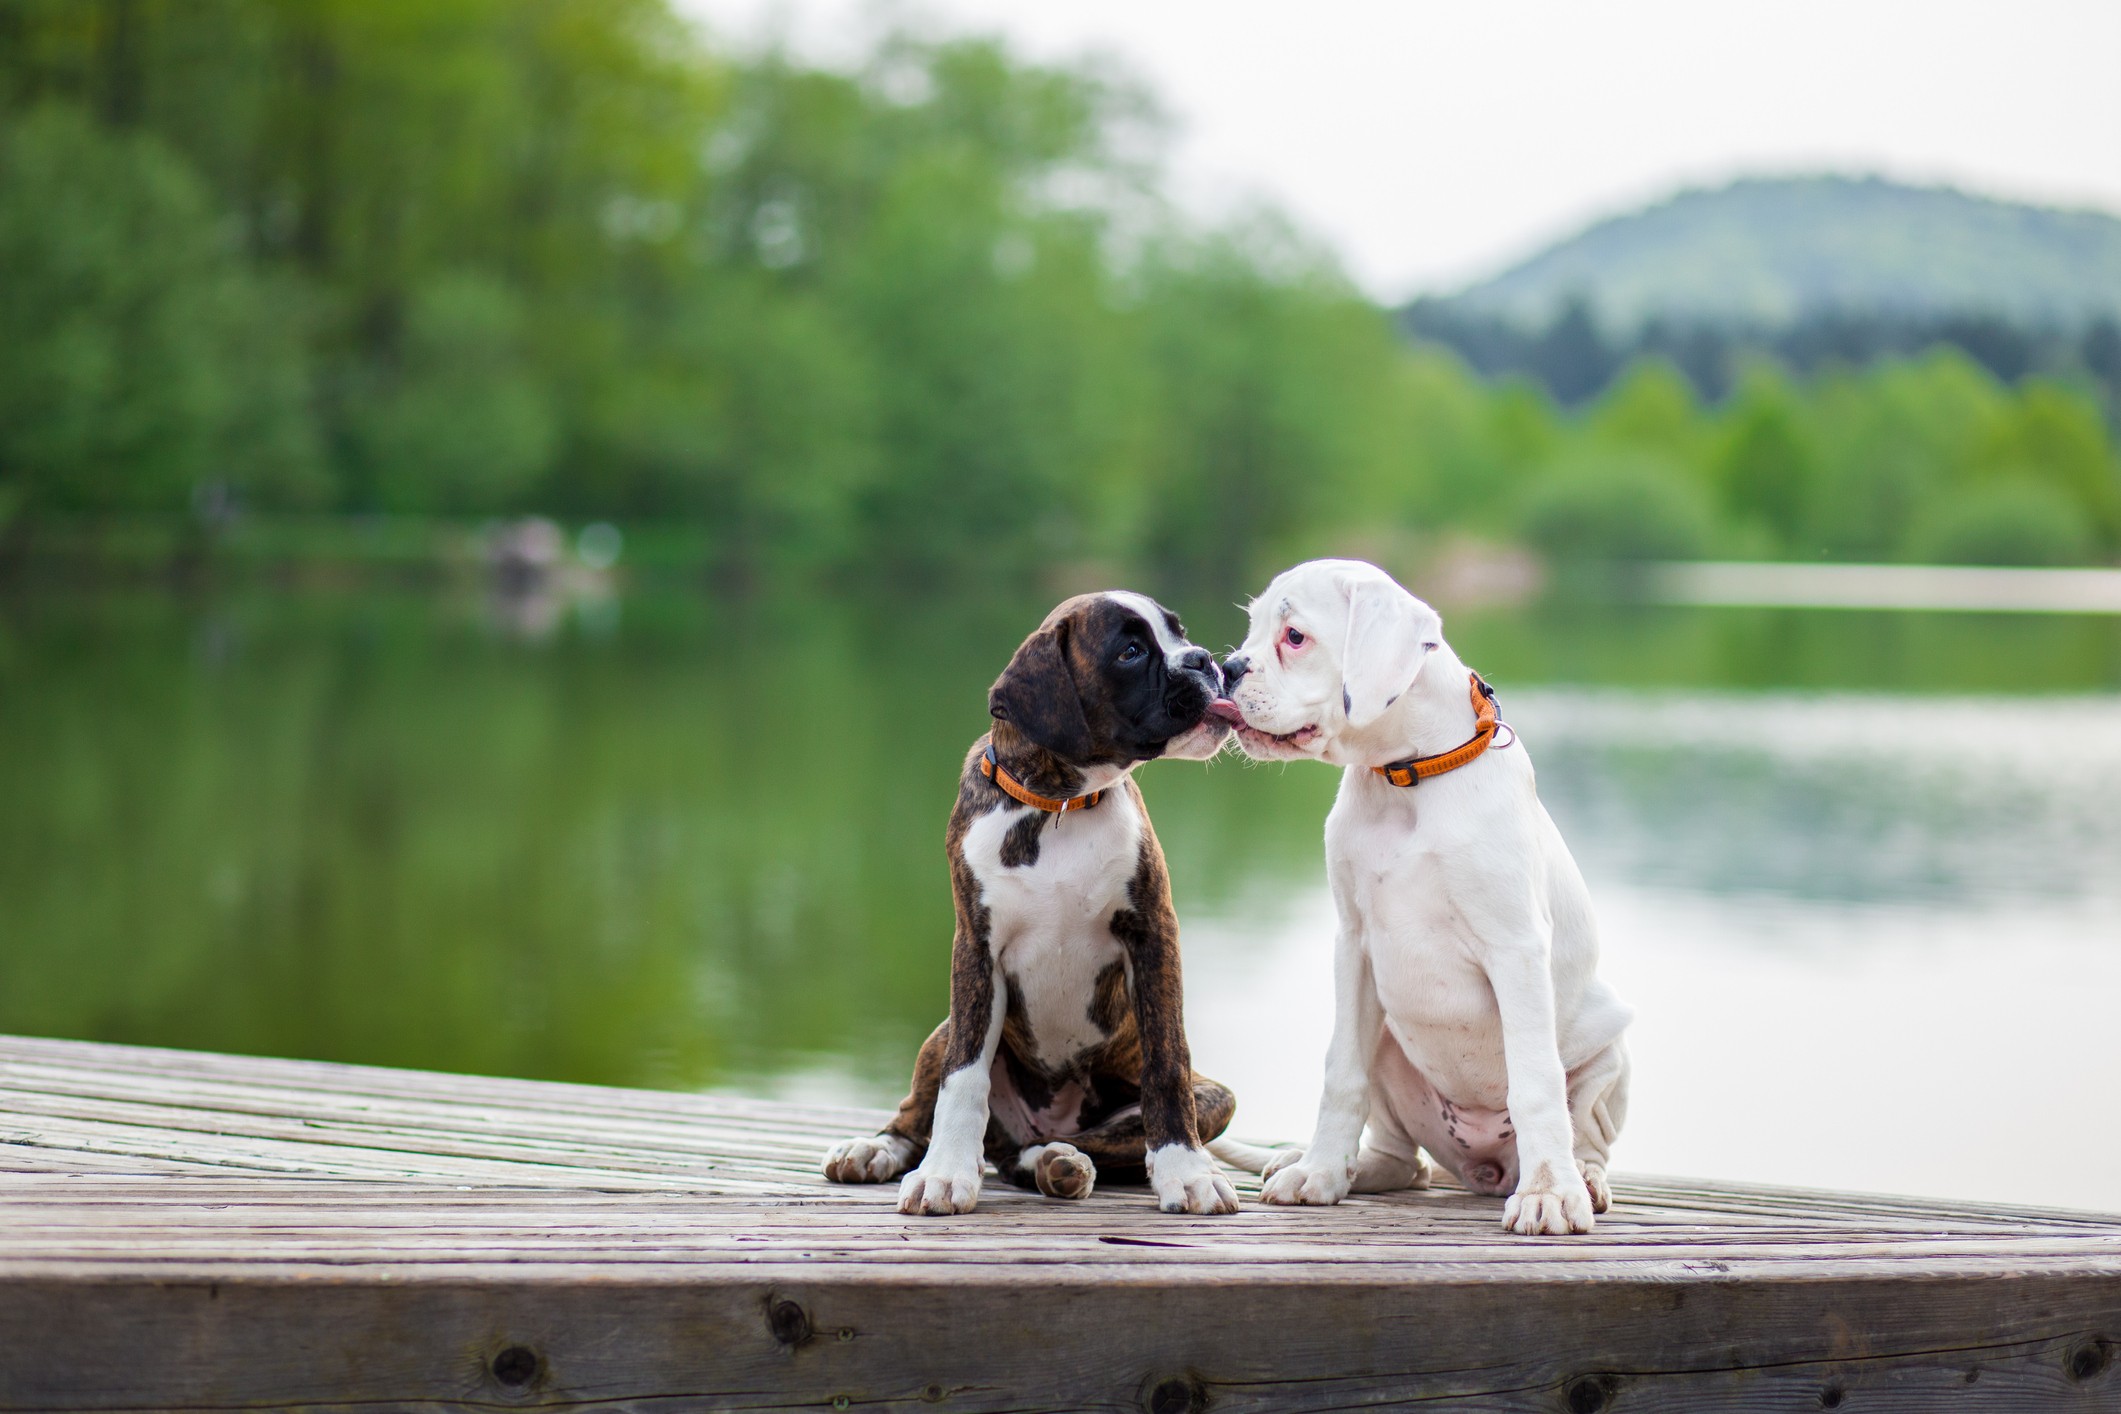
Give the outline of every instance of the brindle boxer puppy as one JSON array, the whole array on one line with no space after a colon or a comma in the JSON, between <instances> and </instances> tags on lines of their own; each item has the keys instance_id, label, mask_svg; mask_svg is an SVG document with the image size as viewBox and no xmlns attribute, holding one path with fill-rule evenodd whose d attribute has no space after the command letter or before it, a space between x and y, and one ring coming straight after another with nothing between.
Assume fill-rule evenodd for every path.
<instances>
[{"instance_id":1,"label":"brindle boxer puppy","mask_svg":"<svg viewBox=\"0 0 2121 1414\"><path fill-rule=\"evenodd\" d=\"M1177 617L1141 594L1110 592L1068 599L1025 641L989 694L993 729L970 749L946 837L956 900L950 1014L920 1049L911 1092L882 1133L837 1144L823 1162L834 1182L882 1182L903 1175L898 1208L908 1214L966 1213L975 1208L987 1159L1011 1182L1061 1199L1086 1197L1096 1180L1149 1182L1164 1212L1234 1213L1235 1191L1200 1145L1223 1131L1235 1108L1231 1091L1192 1072L1183 1022L1178 930L1162 854L1131 771L1158 758L1209 759L1222 747L1228 728L1208 710L1222 692L1213 656L1186 641Z\"/></svg>"}]
</instances>

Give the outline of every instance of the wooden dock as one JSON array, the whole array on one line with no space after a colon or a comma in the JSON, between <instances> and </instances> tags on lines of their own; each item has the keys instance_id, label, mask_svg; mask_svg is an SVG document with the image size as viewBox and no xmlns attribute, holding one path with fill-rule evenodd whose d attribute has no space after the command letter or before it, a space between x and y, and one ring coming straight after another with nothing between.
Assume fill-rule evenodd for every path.
<instances>
[{"instance_id":1,"label":"wooden dock","mask_svg":"<svg viewBox=\"0 0 2121 1414\"><path fill-rule=\"evenodd\" d=\"M0 1039L0 1410L214 1410L781 1409L1269 1411L1426 1407L1454 1410L2121 1410L2121 1217L1622 1177L1615 1208L1589 1237L1526 1241L1498 1230L1499 1204L1448 1190L1208 1219L1161 1216L1136 1189L1064 1205L991 1184L976 1215L904 1219L889 1187L831 1188L815 1172L827 1140L875 1126L873 1112L38 1040Z\"/></svg>"}]
</instances>

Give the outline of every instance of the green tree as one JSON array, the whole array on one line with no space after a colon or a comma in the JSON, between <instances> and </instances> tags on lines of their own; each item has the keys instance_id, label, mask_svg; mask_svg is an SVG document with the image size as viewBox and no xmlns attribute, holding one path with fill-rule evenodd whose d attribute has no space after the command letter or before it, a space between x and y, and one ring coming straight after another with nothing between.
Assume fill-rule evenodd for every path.
<instances>
[{"instance_id":1,"label":"green tree","mask_svg":"<svg viewBox=\"0 0 2121 1414\"><path fill-rule=\"evenodd\" d=\"M262 498L299 501L315 491L316 460L297 300L287 297L268 314L268 291L225 246L205 192L183 162L151 137L108 134L78 107L49 104L0 126L0 268L7 276L0 302L0 477L27 511L177 511L204 481L229 481Z\"/></svg>"},{"instance_id":2,"label":"green tree","mask_svg":"<svg viewBox=\"0 0 2121 1414\"><path fill-rule=\"evenodd\" d=\"M1809 546L1808 531L1818 478L1818 460L1797 392L1778 370L1762 365L1749 370L1725 413L1722 444L1715 456L1713 480L1721 488L1724 507L1736 521L1763 529L1773 546L1802 554Z\"/></svg>"},{"instance_id":3,"label":"green tree","mask_svg":"<svg viewBox=\"0 0 2121 1414\"><path fill-rule=\"evenodd\" d=\"M2052 488L2074 507L2090 537L2110 547L2121 532L2121 463L2095 400L2073 388L2047 380L2032 380L2023 386L1973 450L1973 471L1980 478L2026 478Z\"/></svg>"},{"instance_id":4,"label":"green tree","mask_svg":"<svg viewBox=\"0 0 2121 1414\"><path fill-rule=\"evenodd\" d=\"M1390 423L1385 432L1404 443L1400 459L1385 466L1383 484L1365 490L1365 504L1420 533L1458 526L1498 533L1508 528L1507 517L1530 468L1506 456L1493 427L1496 395L1450 352L1419 346L1395 361Z\"/></svg>"},{"instance_id":5,"label":"green tree","mask_svg":"<svg viewBox=\"0 0 2121 1414\"><path fill-rule=\"evenodd\" d=\"M1651 453L1590 451L1565 458L1531 487L1521 513L1522 534L1534 547L1561 561L1633 562L1697 558L1708 550L1713 526L1713 507L1704 493L1679 465Z\"/></svg>"},{"instance_id":6,"label":"green tree","mask_svg":"<svg viewBox=\"0 0 2121 1414\"><path fill-rule=\"evenodd\" d=\"M556 438L553 414L524 353L521 299L505 285L477 273L433 276L411 294L396 367L382 375L388 382L361 400L352 431L361 446L368 496L376 508L399 512L491 513L515 508L548 467Z\"/></svg>"},{"instance_id":7,"label":"green tree","mask_svg":"<svg viewBox=\"0 0 2121 1414\"><path fill-rule=\"evenodd\" d=\"M2095 541L2081 506L2052 485L2023 476L1995 480L1933 505L1908 531L1908 559L1926 563L2049 566L2080 564L2090 559Z\"/></svg>"},{"instance_id":8,"label":"green tree","mask_svg":"<svg viewBox=\"0 0 2121 1414\"><path fill-rule=\"evenodd\" d=\"M1668 360L1647 357L1631 365L1592 406L1586 430L1595 441L1617 448L1630 448L1660 454L1684 466L1701 464L1704 429L1691 383Z\"/></svg>"},{"instance_id":9,"label":"green tree","mask_svg":"<svg viewBox=\"0 0 2121 1414\"><path fill-rule=\"evenodd\" d=\"M1143 277L1145 318L1149 324L1159 436L1143 474L1150 486L1142 543L1156 564L1217 585L1250 579L1269 566L1258 562L1297 552L1323 532L1367 529L1392 506L1352 495L1357 487L1375 487L1406 461L1405 451L1377 435L1392 426L1394 348L1389 327L1376 310L1358 298L1329 263L1275 223L1262 223L1164 254Z\"/></svg>"}]
</instances>

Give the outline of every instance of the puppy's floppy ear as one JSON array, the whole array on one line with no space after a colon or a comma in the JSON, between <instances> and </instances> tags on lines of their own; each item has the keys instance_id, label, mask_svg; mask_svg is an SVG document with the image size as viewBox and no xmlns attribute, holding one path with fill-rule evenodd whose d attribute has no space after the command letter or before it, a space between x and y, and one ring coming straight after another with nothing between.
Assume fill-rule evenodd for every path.
<instances>
[{"instance_id":1,"label":"puppy's floppy ear","mask_svg":"<svg viewBox=\"0 0 2121 1414\"><path fill-rule=\"evenodd\" d=\"M1342 648L1343 703L1349 724L1360 729L1372 723L1411 686L1427 656L1441 640L1441 620L1434 610L1387 577L1362 578L1351 583L1347 637Z\"/></svg>"},{"instance_id":2,"label":"puppy's floppy ear","mask_svg":"<svg viewBox=\"0 0 2121 1414\"><path fill-rule=\"evenodd\" d=\"M1023 643L989 692L990 715L1009 723L1037 745L1067 760L1085 760L1091 753L1091 735L1065 650L1068 620L1064 618L1036 632Z\"/></svg>"}]
</instances>

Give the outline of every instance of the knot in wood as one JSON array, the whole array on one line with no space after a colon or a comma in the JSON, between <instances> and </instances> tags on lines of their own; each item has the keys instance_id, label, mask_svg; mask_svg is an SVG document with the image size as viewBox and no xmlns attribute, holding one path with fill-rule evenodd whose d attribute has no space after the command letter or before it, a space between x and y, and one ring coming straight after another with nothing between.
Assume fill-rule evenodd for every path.
<instances>
[{"instance_id":1,"label":"knot in wood","mask_svg":"<svg viewBox=\"0 0 2121 1414\"><path fill-rule=\"evenodd\" d=\"M1582 1376L1568 1383L1563 1390L1565 1405L1571 1414L1597 1414L1609 1407L1620 1387L1621 1381L1616 1375L1602 1373Z\"/></svg>"},{"instance_id":2,"label":"knot in wood","mask_svg":"<svg viewBox=\"0 0 2121 1414\"><path fill-rule=\"evenodd\" d=\"M799 1303L786 1299L776 1299L769 1303L767 1314L769 1328L776 1341L786 1346L797 1346L809 1339L813 1329L808 1314Z\"/></svg>"},{"instance_id":3,"label":"knot in wood","mask_svg":"<svg viewBox=\"0 0 2121 1414\"><path fill-rule=\"evenodd\" d=\"M538 1373L541 1359L533 1349L520 1345L510 1345L496 1354L491 1363L491 1373L496 1382L507 1388L519 1388L530 1383Z\"/></svg>"},{"instance_id":4,"label":"knot in wood","mask_svg":"<svg viewBox=\"0 0 2121 1414\"><path fill-rule=\"evenodd\" d=\"M2094 1379L2105 1371L2112 1362L2113 1343L2102 1337L2090 1337L2071 1346L2064 1355L2064 1369L2070 1379L2080 1383Z\"/></svg>"},{"instance_id":5,"label":"knot in wood","mask_svg":"<svg viewBox=\"0 0 2121 1414\"><path fill-rule=\"evenodd\" d=\"M1149 1414L1200 1414L1207 1406L1207 1392L1196 1380L1186 1377L1175 1377L1159 1382L1150 1392L1146 1404Z\"/></svg>"}]
</instances>

